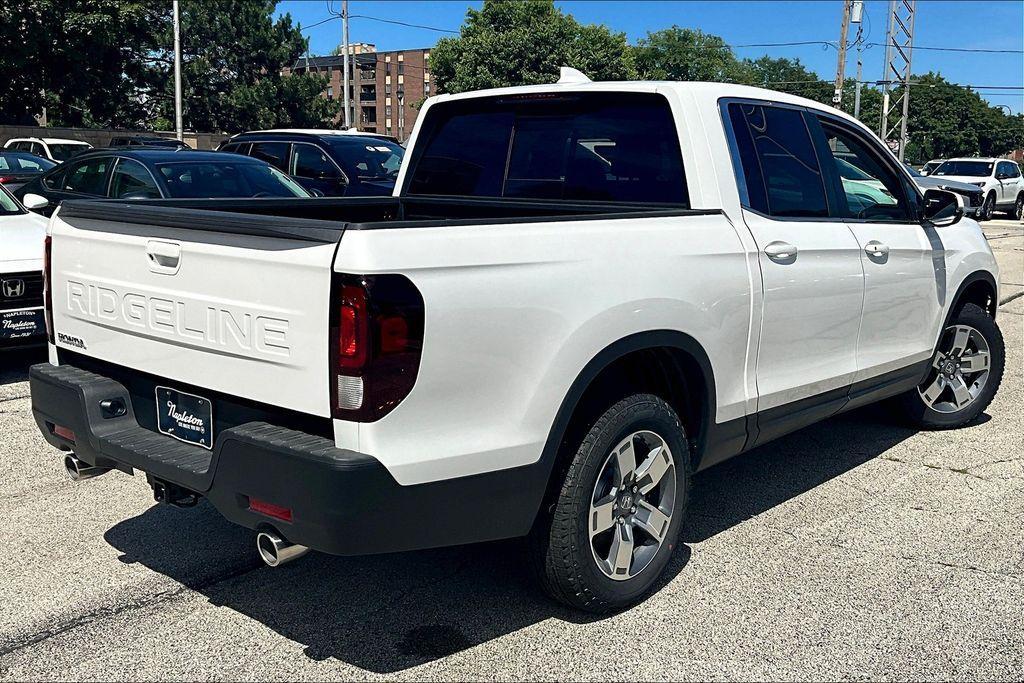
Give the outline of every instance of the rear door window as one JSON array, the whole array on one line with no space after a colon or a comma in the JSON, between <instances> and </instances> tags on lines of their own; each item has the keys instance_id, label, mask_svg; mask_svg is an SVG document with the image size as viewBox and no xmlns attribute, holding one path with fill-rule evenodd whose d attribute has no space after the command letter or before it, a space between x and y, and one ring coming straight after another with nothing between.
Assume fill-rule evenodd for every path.
<instances>
[{"instance_id":1,"label":"rear door window","mask_svg":"<svg viewBox=\"0 0 1024 683\"><path fill-rule=\"evenodd\" d=\"M329 159L324 151L314 145L308 144L295 144L293 148L292 167L290 171L291 175L305 178L331 180L341 178L341 172L333 162Z\"/></svg>"},{"instance_id":2,"label":"rear door window","mask_svg":"<svg viewBox=\"0 0 1024 683\"><path fill-rule=\"evenodd\" d=\"M253 144L252 149L249 155L255 158L260 159L283 171L287 172L290 143L280 142L258 142Z\"/></svg>"},{"instance_id":3,"label":"rear door window","mask_svg":"<svg viewBox=\"0 0 1024 683\"><path fill-rule=\"evenodd\" d=\"M426 125L427 143L411 174L409 193L425 194L658 203L689 204L675 122L667 101L660 95L644 93L604 93L536 98L501 98L469 104L458 102L437 105L430 111Z\"/></svg>"},{"instance_id":4,"label":"rear door window","mask_svg":"<svg viewBox=\"0 0 1024 683\"><path fill-rule=\"evenodd\" d=\"M109 196L116 199L129 199L160 198L161 194L150 172L140 163L131 159L120 159L112 172Z\"/></svg>"},{"instance_id":5,"label":"rear door window","mask_svg":"<svg viewBox=\"0 0 1024 683\"><path fill-rule=\"evenodd\" d=\"M728 114L735 139L738 167L745 189L744 205L763 214L775 217L793 217L806 218L829 217L829 211L823 178L810 133L801 110L753 103L730 103L728 107Z\"/></svg>"},{"instance_id":6,"label":"rear door window","mask_svg":"<svg viewBox=\"0 0 1024 683\"><path fill-rule=\"evenodd\" d=\"M97 157L73 165L66 175L63 189L70 192L100 196L105 195L105 183L109 167L112 159L108 157Z\"/></svg>"}]
</instances>

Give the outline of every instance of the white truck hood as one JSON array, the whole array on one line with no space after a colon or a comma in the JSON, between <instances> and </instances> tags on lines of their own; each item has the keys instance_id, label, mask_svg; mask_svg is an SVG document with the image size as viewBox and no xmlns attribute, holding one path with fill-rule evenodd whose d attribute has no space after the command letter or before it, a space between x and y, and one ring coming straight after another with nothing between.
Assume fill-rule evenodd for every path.
<instances>
[{"instance_id":1,"label":"white truck hood","mask_svg":"<svg viewBox=\"0 0 1024 683\"><path fill-rule=\"evenodd\" d=\"M936 181L936 183L949 182L959 182L973 185L976 183L986 182L990 179L985 177L971 176L939 175L926 176L931 180Z\"/></svg>"},{"instance_id":2,"label":"white truck hood","mask_svg":"<svg viewBox=\"0 0 1024 683\"><path fill-rule=\"evenodd\" d=\"M43 253L47 219L34 213L0 216L0 273L6 273L32 271L41 271L43 266Z\"/></svg>"}]
</instances>

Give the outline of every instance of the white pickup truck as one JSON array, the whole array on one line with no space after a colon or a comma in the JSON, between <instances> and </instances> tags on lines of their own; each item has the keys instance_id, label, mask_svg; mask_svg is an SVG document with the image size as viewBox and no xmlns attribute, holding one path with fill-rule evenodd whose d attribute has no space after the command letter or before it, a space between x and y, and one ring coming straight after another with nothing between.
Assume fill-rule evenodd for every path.
<instances>
[{"instance_id":1,"label":"white pickup truck","mask_svg":"<svg viewBox=\"0 0 1024 683\"><path fill-rule=\"evenodd\" d=\"M577 608L606 612L646 594L670 559L690 495L691 474L808 424L879 399L895 397L909 420L924 428L956 427L971 421L989 404L1002 378L1005 350L996 322L997 265L977 223L963 218L958 196L938 189L921 194L903 167L865 127L831 107L756 88L708 83L594 82L555 83L430 98L422 110L393 197L283 200L68 201L50 220L46 269L51 361L31 368L32 408L44 437L63 452L72 478L141 469L161 501L187 506L204 496L228 519L256 531L259 554L273 566L311 549L341 555L376 553L527 536L538 574L549 594ZM871 193L841 180L837 160L854 165L878 181Z\"/></svg>"}]
</instances>

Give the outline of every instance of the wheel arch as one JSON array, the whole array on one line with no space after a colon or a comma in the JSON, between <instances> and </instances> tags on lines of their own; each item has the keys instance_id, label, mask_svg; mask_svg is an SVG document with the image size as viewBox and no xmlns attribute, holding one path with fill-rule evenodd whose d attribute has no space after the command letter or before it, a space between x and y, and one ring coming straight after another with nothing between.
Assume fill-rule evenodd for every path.
<instances>
[{"instance_id":1,"label":"wheel arch","mask_svg":"<svg viewBox=\"0 0 1024 683\"><path fill-rule=\"evenodd\" d=\"M959 286L946 313L944 323L939 332L940 338L943 331L964 305L974 303L990 314L995 319L998 307L998 289L994 275L990 272L985 270L977 270L966 276Z\"/></svg>"},{"instance_id":2,"label":"wheel arch","mask_svg":"<svg viewBox=\"0 0 1024 683\"><path fill-rule=\"evenodd\" d=\"M717 403L714 374L709 357L700 343L688 334L674 330L652 330L632 334L618 340L602 349L580 371L563 398L545 443L542 459L547 465L548 493L557 492L565 453L564 445L572 440L578 431L589 429L589 422L600 416L592 414L602 405L602 398L610 399L614 394L655 389L676 410L684 424L691 447L691 462L695 470L714 420ZM623 372L642 360L653 363L647 377L632 377L616 392L614 383L623 377ZM682 386L671 385L676 379L682 379ZM551 499L547 494L545 504Z\"/></svg>"}]
</instances>

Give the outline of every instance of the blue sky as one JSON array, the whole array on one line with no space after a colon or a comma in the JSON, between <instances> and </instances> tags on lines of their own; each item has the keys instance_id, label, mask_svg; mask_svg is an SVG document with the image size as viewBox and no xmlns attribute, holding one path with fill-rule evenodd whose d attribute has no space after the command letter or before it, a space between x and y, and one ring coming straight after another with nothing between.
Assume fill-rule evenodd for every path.
<instances>
[{"instance_id":1,"label":"blue sky","mask_svg":"<svg viewBox=\"0 0 1024 683\"><path fill-rule=\"evenodd\" d=\"M624 31L631 43L651 32L675 24L719 35L731 44L806 41L838 41L843 0L777 1L618 1L561 1L556 4L582 22L604 24L617 31ZM1024 3L1020 0L917 0L915 46L1024 50ZM369 42L384 50L430 46L447 33L386 23L359 16L373 17L457 31L469 7L478 7L481 3L456 0L350 0L350 39L354 42ZM952 82L985 86L1024 86L1024 54L999 54L918 50L913 53L913 72L939 71ZM775 56L799 57L803 63L827 79L834 79L837 55L835 49L810 44L806 46L736 49L740 57ZM278 3L278 13L289 12L295 21L307 26L329 17L328 0L291 0ZM865 42L885 42L888 0L866 0ZM332 21L309 29L312 54L326 54L340 42L341 21ZM1015 112L1024 111L1024 90L986 90L981 93L994 104L1007 105ZM882 78L884 50L880 45L864 51L864 80ZM856 64L852 53L847 65L847 75L854 76Z\"/></svg>"}]
</instances>

